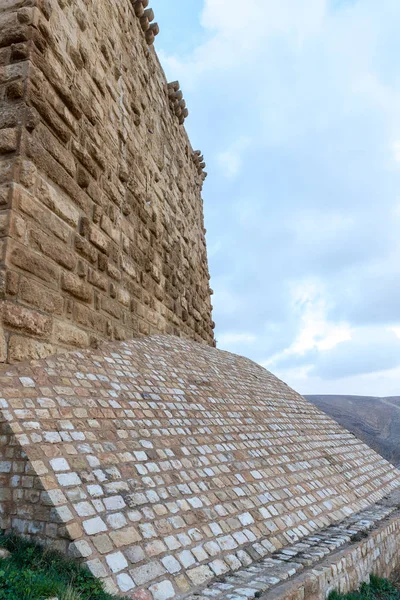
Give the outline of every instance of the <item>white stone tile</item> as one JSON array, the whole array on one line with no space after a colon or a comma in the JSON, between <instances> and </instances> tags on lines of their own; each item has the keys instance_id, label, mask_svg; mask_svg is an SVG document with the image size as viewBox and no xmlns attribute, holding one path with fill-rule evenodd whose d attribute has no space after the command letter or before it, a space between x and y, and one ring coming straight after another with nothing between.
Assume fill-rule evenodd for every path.
<instances>
[{"instance_id":1,"label":"white stone tile","mask_svg":"<svg viewBox=\"0 0 400 600\"><path fill-rule=\"evenodd\" d=\"M117 583L119 588L121 592L125 593L131 590L135 587L135 585L131 577L126 573L122 573L118 575L117 576Z\"/></svg>"},{"instance_id":2,"label":"white stone tile","mask_svg":"<svg viewBox=\"0 0 400 600\"><path fill-rule=\"evenodd\" d=\"M94 535L102 532L107 531L107 527L103 520L99 517L97 517L84 521L83 522L83 526L85 530L88 535Z\"/></svg>"},{"instance_id":3,"label":"white stone tile","mask_svg":"<svg viewBox=\"0 0 400 600\"><path fill-rule=\"evenodd\" d=\"M169 580L164 580L159 583L152 585L149 589L153 596L154 600L167 600L175 596L175 592L174 588L172 584Z\"/></svg>"},{"instance_id":4,"label":"white stone tile","mask_svg":"<svg viewBox=\"0 0 400 600\"><path fill-rule=\"evenodd\" d=\"M128 567L128 563L122 552L119 551L114 553L110 554L105 557L108 564L113 573L117 573L123 570Z\"/></svg>"},{"instance_id":5,"label":"white stone tile","mask_svg":"<svg viewBox=\"0 0 400 600\"><path fill-rule=\"evenodd\" d=\"M172 556L170 555L165 557L161 560L161 561L168 572L172 574L179 572L182 568L181 564Z\"/></svg>"}]
</instances>

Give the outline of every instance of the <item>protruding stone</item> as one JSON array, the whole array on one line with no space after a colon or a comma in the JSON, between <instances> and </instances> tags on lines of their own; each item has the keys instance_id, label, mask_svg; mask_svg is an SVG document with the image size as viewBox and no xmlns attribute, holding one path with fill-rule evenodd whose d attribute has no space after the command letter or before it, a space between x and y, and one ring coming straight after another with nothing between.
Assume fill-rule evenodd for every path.
<instances>
[{"instance_id":1,"label":"protruding stone","mask_svg":"<svg viewBox=\"0 0 400 600\"><path fill-rule=\"evenodd\" d=\"M143 32L147 32L148 31L150 27L150 23L147 17L146 16L142 16L140 19L140 24Z\"/></svg>"},{"instance_id":2,"label":"protruding stone","mask_svg":"<svg viewBox=\"0 0 400 600\"><path fill-rule=\"evenodd\" d=\"M180 85L179 81L174 81L169 83L168 82L168 87L172 88L174 91L178 91L180 89Z\"/></svg>"},{"instance_id":3,"label":"protruding stone","mask_svg":"<svg viewBox=\"0 0 400 600\"><path fill-rule=\"evenodd\" d=\"M0 559L4 559L8 558L11 554L11 552L5 548L0 548Z\"/></svg>"},{"instance_id":4,"label":"protruding stone","mask_svg":"<svg viewBox=\"0 0 400 600\"><path fill-rule=\"evenodd\" d=\"M175 92L174 98L179 101L181 101L183 98L183 94L181 90L179 90Z\"/></svg>"},{"instance_id":5,"label":"protruding stone","mask_svg":"<svg viewBox=\"0 0 400 600\"><path fill-rule=\"evenodd\" d=\"M137 0L137 1L133 3L135 14L138 18L141 18L143 16L144 12L144 4L142 0Z\"/></svg>"},{"instance_id":6,"label":"protruding stone","mask_svg":"<svg viewBox=\"0 0 400 600\"><path fill-rule=\"evenodd\" d=\"M143 16L148 19L149 22L153 21L155 17L154 12L152 8L147 8L149 9L144 10L144 14Z\"/></svg>"},{"instance_id":7,"label":"protruding stone","mask_svg":"<svg viewBox=\"0 0 400 600\"><path fill-rule=\"evenodd\" d=\"M11 153L15 151L17 147L17 135L18 133L17 128L9 128L5 129L0 129L0 155L3 154Z\"/></svg>"},{"instance_id":8,"label":"protruding stone","mask_svg":"<svg viewBox=\"0 0 400 600\"><path fill-rule=\"evenodd\" d=\"M155 37L156 36L159 34L160 30L158 23L154 22L156 23L151 23L150 28Z\"/></svg>"},{"instance_id":9,"label":"protruding stone","mask_svg":"<svg viewBox=\"0 0 400 600\"><path fill-rule=\"evenodd\" d=\"M153 31L152 31L150 27L145 33L146 41L149 46L151 46L153 43L154 45L155 37Z\"/></svg>"}]
</instances>

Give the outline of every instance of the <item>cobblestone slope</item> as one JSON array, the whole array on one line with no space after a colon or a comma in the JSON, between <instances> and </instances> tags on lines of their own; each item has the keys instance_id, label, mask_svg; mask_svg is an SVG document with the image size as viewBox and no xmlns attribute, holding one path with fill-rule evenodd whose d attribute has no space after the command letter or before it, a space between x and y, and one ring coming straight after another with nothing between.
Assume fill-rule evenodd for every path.
<instances>
[{"instance_id":1,"label":"cobblestone slope","mask_svg":"<svg viewBox=\"0 0 400 600\"><path fill-rule=\"evenodd\" d=\"M191 593L220 576L244 567L373 505L399 485L398 470L263 368L248 360L193 342L171 337L151 337L113 345L104 345L100 350L71 353L28 364L16 365L1 377L3 429L1 463L1 527L50 540L62 550L85 559L93 573L104 579L108 589L137 597L162 600Z\"/></svg>"}]
</instances>

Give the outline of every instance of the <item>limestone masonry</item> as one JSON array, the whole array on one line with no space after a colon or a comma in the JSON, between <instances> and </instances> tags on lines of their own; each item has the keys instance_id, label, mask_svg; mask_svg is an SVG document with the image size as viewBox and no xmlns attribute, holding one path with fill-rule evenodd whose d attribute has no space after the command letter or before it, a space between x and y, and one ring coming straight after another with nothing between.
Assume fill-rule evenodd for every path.
<instances>
[{"instance_id":1,"label":"limestone masonry","mask_svg":"<svg viewBox=\"0 0 400 600\"><path fill-rule=\"evenodd\" d=\"M167 82L153 47L159 28L148 0L0 0L0 364L0 528L37 539L85 562L110 592L139 600L251 600L264 596L270 600L324 600L330 589L351 590L373 573L386 576L400 567L400 474L393 466L263 368L246 359L215 350L201 193L206 174L202 152L193 150L183 127L189 111L178 81Z\"/></svg>"},{"instance_id":2,"label":"limestone masonry","mask_svg":"<svg viewBox=\"0 0 400 600\"><path fill-rule=\"evenodd\" d=\"M202 153L192 149L182 124L189 113L178 82L167 83L152 45L159 28L147 0L135 2L128 0L0 0L0 166L1 302L0 362L12 362L48 356L61 348L97 347L100 340L122 340L158 332L186 336L212 345L214 341L201 195L205 175Z\"/></svg>"},{"instance_id":3,"label":"limestone masonry","mask_svg":"<svg viewBox=\"0 0 400 600\"><path fill-rule=\"evenodd\" d=\"M379 502L399 486L399 473L392 465L261 367L248 360L191 341L165 336L103 346L100 350L63 354L34 363L14 366L0 378L2 426L0 466L1 480L0 527L50 541L63 551L84 559L94 574L103 579L110 591L119 591L139 600L162 600L198 593L197 600L213 597L242 600L255 597L349 541L352 535L390 516L397 507L379 507ZM378 542L365 546L363 579L376 567L383 573L398 562L399 518L382 529ZM318 600L324 598L327 582L319 588Z\"/></svg>"}]
</instances>

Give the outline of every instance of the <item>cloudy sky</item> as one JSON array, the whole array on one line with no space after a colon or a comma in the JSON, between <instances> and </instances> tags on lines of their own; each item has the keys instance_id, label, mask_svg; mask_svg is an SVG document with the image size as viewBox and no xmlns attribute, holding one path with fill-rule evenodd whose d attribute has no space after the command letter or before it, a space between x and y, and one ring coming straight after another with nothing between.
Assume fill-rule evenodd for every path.
<instances>
[{"instance_id":1,"label":"cloudy sky","mask_svg":"<svg viewBox=\"0 0 400 600\"><path fill-rule=\"evenodd\" d=\"M193 146L204 151L209 175L204 188L205 213L218 347L254 358L302 393L380 395L400 395L400 0L164 0L151 0L162 31L155 44L169 79L179 79L190 111L186 124Z\"/></svg>"}]
</instances>

